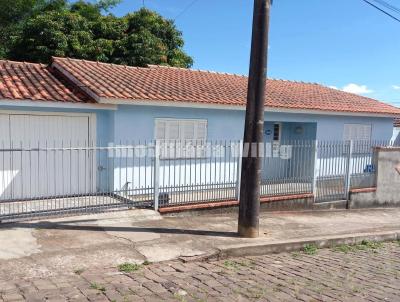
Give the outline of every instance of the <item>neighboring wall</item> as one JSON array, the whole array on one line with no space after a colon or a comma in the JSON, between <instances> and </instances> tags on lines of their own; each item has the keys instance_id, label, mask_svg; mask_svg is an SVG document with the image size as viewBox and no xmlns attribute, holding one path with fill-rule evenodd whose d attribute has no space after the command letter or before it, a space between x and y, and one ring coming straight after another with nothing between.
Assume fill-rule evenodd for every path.
<instances>
[{"instance_id":1,"label":"neighboring wall","mask_svg":"<svg viewBox=\"0 0 400 302\"><path fill-rule=\"evenodd\" d=\"M351 193L349 207L354 208L380 207L385 206L391 207L392 206L400 206L400 148L377 148L376 157L377 162L376 181L376 190L362 192L355 192Z\"/></svg>"},{"instance_id":2,"label":"neighboring wall","mask_svg":"<svg viewBox=\"0 0 400 302\"><path fill-rule=\"evenodd\" d=\"M114 137L116 143L127 141L148 140L154 139L154 120L157 118L200 119L207 119L208 123L208 140L241 140L243 135L245 111L241 110L201 109L168 107L140 106L121 105L115 113L115 120ZM318 123L316 138L319 140L343 140L344 123L372 124L372 139L378 140L391 140L393 129L393 120L389 118L360 117L328 115L304 114L266 112L265 116L265 120L275 122L295 122Z\"/></svg>"}]
</instances>

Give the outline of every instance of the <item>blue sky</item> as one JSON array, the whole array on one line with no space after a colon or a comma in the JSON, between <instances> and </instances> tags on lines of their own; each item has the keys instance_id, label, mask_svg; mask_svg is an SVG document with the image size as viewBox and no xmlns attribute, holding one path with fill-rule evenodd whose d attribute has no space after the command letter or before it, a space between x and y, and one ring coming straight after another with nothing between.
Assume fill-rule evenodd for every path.
<instances>
[{"instance_id":1,"label":"blue sky","mask_svg":"<svg viewBox=\"0 0 400 302\"><path fill-rule=\"evenodd\" d=\"M268 77L319 83L329 86L333 86L362 94L400 106L400 23L389 18L359 0L336 0L332 1L322 0L274 0L271 17L269 60ZM195 60L193 68L241 74L248 74L253 0L155 0L145 0L146 7L155 10L165 17L173 19L177 16L176 25L183 33L186 44L185 49ZM125 0L112 11L117 15L123 15L142 7L142 0ZM395 5L400 6L397 0L386 0ZM190 4L194 4L182 14L181 13Z\"/></svg>"}]
</instances>

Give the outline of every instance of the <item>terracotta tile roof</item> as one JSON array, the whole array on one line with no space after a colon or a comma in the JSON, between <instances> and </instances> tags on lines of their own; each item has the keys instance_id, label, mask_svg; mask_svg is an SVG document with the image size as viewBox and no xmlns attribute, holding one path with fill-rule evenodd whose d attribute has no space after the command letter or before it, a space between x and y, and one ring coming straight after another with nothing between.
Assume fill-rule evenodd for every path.
<instances>
[{"instance_id":1,"label":"terracotta tile roof","mask_svg":"<svg viewBox=\"0 0 400 302\"><path fill-rule=\"evenodd\" d=\"M106 99L120 99L134 101L157 101L186 102L245 106L247 90L247 77L227 74L168 67L152 66L145 68L132 67L65 58L53 58L53 67L59 70L83 85L99 98ZM325 87L317 84L276 80L268 80L267 92L265 104L269 107L278 108L367 113L388 114L400 114L400 109L377 101L373 99Z\"/></svg>"},{"instance_id":2,"label":"terracotta tile roof","mask_svg":"<svg viewBox=\"0 0 400 302\"><path fill-rule=\"evenodd\" d=\"M84 95L61 80L56 78L45 65L39 64L8 61L0 60L0 99L24 100L47 101L72 102L94 102Z\"/></svg>"}]
</instances>

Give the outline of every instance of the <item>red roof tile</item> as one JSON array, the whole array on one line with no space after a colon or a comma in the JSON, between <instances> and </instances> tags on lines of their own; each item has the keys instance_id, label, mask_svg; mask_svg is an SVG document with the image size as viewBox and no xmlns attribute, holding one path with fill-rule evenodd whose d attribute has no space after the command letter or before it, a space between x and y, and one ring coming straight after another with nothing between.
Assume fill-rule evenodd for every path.
<instances>
[{"instance_id":1,"label":"red roof tile","mask_svg":"<svg viewBox=\"0 0 400 302\"><path fill-rule=\"evenodd\" d=\"M146 68L132 67L81 60L61 58L53 58L53 66L78 81L99 98L108 99L120 99L132 101L147 101L184 102L244 106L246 101L247 87L247 77L227 74L168 67L152 66ZM373 99L325 87L317 84L279 80L268 80L265 105L269 107L277 108L365 113L388 114L400 114L400 109Z\"/></svg>"},{"instance_id":2,"label":"red roof tile","mask_svg":"<svg viewBox=\"0 0 400 302\"><path fill-rule=\"evenodd\" d=\"M75 89L69 86L61 80L56 78L45 65L29 63L6 61L0 60L0 99L24 100L45 101L76 102L93 102Z\"/></svg>"}]
</instances>

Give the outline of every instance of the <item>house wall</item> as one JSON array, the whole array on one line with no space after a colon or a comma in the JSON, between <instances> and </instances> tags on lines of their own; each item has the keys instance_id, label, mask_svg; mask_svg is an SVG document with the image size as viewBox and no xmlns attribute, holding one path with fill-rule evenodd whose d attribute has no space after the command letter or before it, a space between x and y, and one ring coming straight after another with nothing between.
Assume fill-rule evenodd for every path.
<instances>
[{"instance_id":1,"label":"house wall","mask_svg":"<svg viewBox=\"0 0 400 302\"><path fill-rule=\"evenodd\" d=\"M120 105L116 111L110 110L50 108L9 106L0 106L0 110L43 112L65 112L88 113L96 113L96 122L97 144L106 145L111 142L118 144L135 141L154 140L154 122L155 118L207 119L208 123L208 140L239 140L243 137L245 112L240 110L200 109L164 107ZM341 140L343 136L343 128L345 123L357 123L372 124L372 139L390 139L393 135L392 119L388 118L359 117L280 113L265 113L265 120L271 122L290 122L284 130L282 138L286 140L299 139L315 139L314 131L318 140ZM295 128L299 123L313 123L306 126L304 135L300 136L288 128ZM266 123L266 127L271 126L273 123ZM313 125L318 124L316 131Z\"/></svg>"},{"instance_id":2,"label":"house wall","mask_svg":"<svg viewBox=\"0 0 400 302\"><path fill-rule=\"evenodd\" d=\"M117 110L76 109L35 107L5 106L0 106L0 110L52 112L96 113L96 126L97 144L106 145L111 142L118 144L124 142L154 140L154 122L155 118L207 119L208 123L208 140L214 141L219 140L238 140L243 139L245 112L241 110L199 109L168 107L119 105ZM336 140L343 140L344 123L351 123L372 124L372 140L389 140L400 133L400 129L393 131L393 122L391 118L362 117L306 114L280 113L267 112L265 115L266 127L273 124L267 122L285 122L289 123L283 133L284 140L301 139ZM304 135L298 136L294 130L298 123L312 123L305 126Z\"/></svg>"},{"instance_id":3,"label":"house wall","mask_svg":"<svg viewBox=\"0 0 400 302\"><path fill-rule=\"evenodd\" d=\"M115 114L115 126L114 133L116 142L123 141L143 141L154 140L154 134L155 118L162 118L195 119L206 119L208 122L208 140L219 140L223 139L232 140L240 140L243 135L244 112L239 111L214 110L183 108L142 106L133 106L125 105L119 107Z\"/></svg>"},{"instance_id":4,"label":"house wall","mask_svg":"<svg viewBox=\"0 0 400 302\"><path fill-rule=\"evenodd\" d=\"M208 140L239 140L243 138L244 127L245 111L241 110L201 109L167 107L145 106L137 106L121 105L114 113L115 124L114 133L115 143L127 141L150 140L154 139L154 122L155 118L202 119L208 120ZM377 140L387 140L391 139L393 132L393 120L388 118L346 116L303 114L266 112L265 115L265 121L274 122L291 122L294 128L297 123L308 123L317 124L316 137L307 137L307 139L330 140L343 140L344 123L372 124L372 139ZM298 139L295 134L287 136L287 139ZM315 131L312 125L309 125L309 131Z\"/></svg>"}]
</instances>

